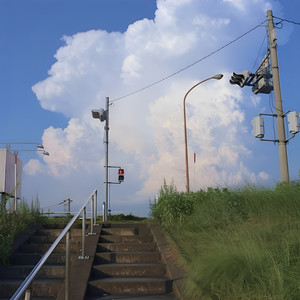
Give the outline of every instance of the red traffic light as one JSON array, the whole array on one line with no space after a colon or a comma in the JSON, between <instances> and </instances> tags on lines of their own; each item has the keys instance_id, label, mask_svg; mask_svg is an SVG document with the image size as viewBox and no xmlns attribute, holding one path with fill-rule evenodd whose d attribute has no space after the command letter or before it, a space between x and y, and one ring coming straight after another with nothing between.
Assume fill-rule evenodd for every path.
<instances>
[{"instance_id":1,"label":"red traffic light","mask_svg":"<svg viewBox=\"0 0 300 300\"><path fill-rule=\"evenodd\" d=\"M124 180L124 169L121 169L121 167L118 171L118 179L119 183L123 182Z\"/></svg>"}]
</instances>

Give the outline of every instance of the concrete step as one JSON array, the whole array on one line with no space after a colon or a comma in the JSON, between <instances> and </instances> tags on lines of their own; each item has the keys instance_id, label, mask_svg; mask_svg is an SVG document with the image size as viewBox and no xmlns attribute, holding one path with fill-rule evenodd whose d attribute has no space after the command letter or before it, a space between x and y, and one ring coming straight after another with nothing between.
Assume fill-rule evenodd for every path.
<instances>
[{"instance_id":1,"label":"concrete step","mask_svg":"<svg viewBox=\"0 0 300 300\"><path fill-rule=\"evenodd\" d=\"M122 264L116 263L114 264L109 264L99 265L93 266L92 270L92 274L93 278L117 277L162 277L165 275L166 271L165 265L158 263L136 263Z\"/></svg>"},{"instance_id":2,"label":"concrete step","mask_svg":"<svg viewBox=\"0 0 300 300\"><path fill-rule=\"evenodd\" d=\"M45 244L50 244L54 243L54 242L57 238L57 236L55 235L34 235L29 239L29 243L38 244L42 243ZM80 236L72 236L71 234L71 243L75 243L77 244L81 243L82 239L82 237ZM60 242L64 244L66 239L65 240L65 236Z\"/></svg>"},{"instance_id":3,"label":"concrete step","mask_svg":"<svg viewBox=\"0 0 300 300\"><path fill-rule=\"evenodd\" d=\"M40 297L40 296L55 297L58 293L63 283L63 279L36 279L32 284L31 289L32 287L32 295ZM1 298L8 298L12 297L12 296L21 284L24 281L20 280L0 280L0 292Z\"/></svg>"},{"instance_id":4,"label":"concrete step","mask_svg":"<svg viewBox=\"0 0 300 300\"><path fill-rule=\"evenodd\" d=\"M42 228L38 230L37 230L35 234L36 235L56 236L58 237L62 231L64 229L46 229ZM82 229L71 229L71 237L74 236L81 236L82 234Z\"/></svg>"},{"instance_id":5,"label":"concrete step","mask_svg":"<svg viewBox=\"0 0 300 300\"><path fill-rule=\"evenodd\" d=\"M100 236L99 241L101 243L134 243L151 242L153 241L153 237L150 235L128 235L130 236L124 235L107 235L103 236Z\"/></svg>"},{"instance_id":6,"label":"concrete step","mask_svg":"<svg viewBox=\"0 0 300 300\"><path fill-rule=\"evenodd\" d=\"M143 243L98 243L97 250L97 252L134 252L138 251L145 252L149 252L156 251L156 243L150 242L145 242Z\"/></svg>"},{"instance_id":7,"label":"concrete step","mask_svg":"<svg viewBox=\"0 0 300 300\"><path fill-rule=\"evenodd\" d=\"M170 294L166 294L160 295L161 294L151 295L132 295L134 296L126 295L116 295L98 296L86 297L83 299L88 300L122 300L120 299L125 300L173 300L177 299L171 292Z\"/></svg>"},{"instance_id":8,"label":"concrete step","mask_svg":"<svg viewBox=\"0 0 300 300\"><path fill-rule=\"evenodd\" d=\"M40 259L42 258L43 254L41 253L15 253L11 255L10 260L11 265L33 265L37 264ZM49 258L48 257L47 263L52 264L65 264L65 254L63 253L52 253Z\"/></svg>"},{"instance_id":9,"label":"concrete step","mask_svg":"<svg viewBox=\"0 0 300 300\"><path fill-rule=\"evenodd\" d=\"M112 232L113 232L113 229L126 228L134 228L134 230L135 234L144 235L148 235L150 234L150 230L147 224L143 223L109 223L107 224L103 224L102 229L104 231L108 231L109 233L109 229L112 229Z\"/></svg>"},{"instance_id":10,"label":"concrete step","mask_svg":"<svg viewBox=\"0 0 300 300\"><path fill-rule=\"evenodd\" d=\"M95 280L89 281L87 289L89 296L99 296L107 294L120 295L127 295L164 294L172 292L172 282L166 278L162 277L146 277L140 278L136 277L132 278L121 278L115 277L113 278L106 278L99 280Z\"/></svg>"},{"instance_id":11,"label":"concrete step","mask_svg":"<svg viewBox=\"0 0 300 300\"><path fill-rule=\"evenodd\" d=\"M69 223L67 222L64 224L53 223L51 224L52 223L47 224L43 224L42 227L42 228L47 229L61 229L61 230L65 228L65 226ZM82 228L82 224L80 223L76 223L78 224L73 224L72 229L78 229ZM88 224L86 224L86 227L88 227Z\"/></svg>"},{"instance_id":12,"label":"concrete step","mask_svg":"<svg viewBox=\"0 0 300 300\"><path fill-rule=\"evenodd\" d=\"M50 248L52 244L42 244L38 243L40 244L24 244L20 246L19 251L25 253L44 253ZM67 251L66 250L66 245L64 244L58 244L56 248L55 248L53 252L55 253L59 253ZM71 252L76 252L77 248L78 250L78 245L73 243L71 243Z\"/></svg>"},{"instance_id":13,"label":"concrete step","mask_svg":"<svg viewBox=\"0 0 300 300\"><path fill-rule=\"evenodd\" d=\"M137 229L133 228L118 228L112 227L114 228L105 228L101 230L100 235L123 235L127 236L132 235L136 235L137 233Z\"/></svg>"},{"instance_id":14,"label":"concrete step","mask_svg":"<svg viewBox=\"0 0 300 300\"><path fill-rule=\"evenodd\" d=\"M10 265L12 266L8 266L0 267L0 279L17 279L24 280L35 266L36 265ZM63 265L44 265L40 271L39 272L36 278L64 278L65 274L65 266Z\"/></svg>"},{"instance_id":15,"label":"concrete step","mask_svg":"<svg viewBox=\"0 0 300 300\"><path fill-rule=\"evenodd\" d=\"M115 222L113 223L106 223L102 224L102 228L148 228L148 225L144 223L139 223L127 222L129 223L121 222Z\"/></svg>"},{"instance_id":16,"label":"concrete step","mask_svg":"<svg viewBox=\"0 0 300 300\"><path fill-rule=\"evenodd\" d=\"M152 263L150 262L156 263L160 262L161 258L160 253L158 252L105 252L101 253L96 253L95 258L95 264L119 263Z\"/></svg>"}]
</instances>

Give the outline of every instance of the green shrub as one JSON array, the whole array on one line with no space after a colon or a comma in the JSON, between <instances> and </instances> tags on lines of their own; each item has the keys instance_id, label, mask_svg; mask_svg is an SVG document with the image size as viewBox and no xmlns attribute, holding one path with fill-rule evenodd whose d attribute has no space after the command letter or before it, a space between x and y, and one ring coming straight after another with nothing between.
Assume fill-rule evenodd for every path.
<instances>
[{"instance_id":1,"label":"green shrub","mask_svg":"<svg viewBox=\"0 0 300 300\"><path fill-rule=\"evenodd\" d=\"M122 214L114 215L109 215L108 218L109 221L141 221L146 219L146 218L134 216L131 212L130 214L126 215Z\"/></svg>"}]
</instances>

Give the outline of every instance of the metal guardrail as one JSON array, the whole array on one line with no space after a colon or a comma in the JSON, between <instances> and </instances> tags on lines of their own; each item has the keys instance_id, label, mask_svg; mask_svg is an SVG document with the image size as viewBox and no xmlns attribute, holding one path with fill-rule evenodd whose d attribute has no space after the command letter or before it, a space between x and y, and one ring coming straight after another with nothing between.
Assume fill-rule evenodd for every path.
<instances>
[{"instance_id":1,"label":"metal guardrail","mask_svg":"<svg viewBox=\"0 0 300 300\"><path fill-rule=\"evenodd\" d=\"M65 285L65 299L69 300L70 278L70 258L71 242L70 231L71 227L80 215L82 212L82 252L78 259L89 259L89 257L85 255L86 218L86 208L90 201L91 204L91 232L87 234L90 235L96 234L93 231L96 224L97 212L97 190L94 191L79 211L70 221L63 230L51 246L43 256L14 294L10 300L15 300L20 299L25 292L25 300L31 300L31 292L30 285L39 271L57 246L66 234L66 262Z\"/></svg>"}]
</instances>

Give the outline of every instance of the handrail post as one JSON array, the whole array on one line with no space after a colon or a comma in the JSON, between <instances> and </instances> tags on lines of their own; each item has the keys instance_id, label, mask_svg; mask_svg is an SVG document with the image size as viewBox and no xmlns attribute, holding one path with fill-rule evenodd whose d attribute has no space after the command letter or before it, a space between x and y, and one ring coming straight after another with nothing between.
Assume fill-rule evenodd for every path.
<instances>
[{"instance_id":1,"label":"handrail post","mask_svg":"<svg viewBox=\"0 0 300 300\"><path fill-rule=\"evenodd\" d=\"M94 196L93 194L91 201L91 230L90 235L93 235L94 219Z\"/></svg>"},{"instance_id":2,"label":"handrail post","mask_svg":"<svg viewBox=\"0 0 300 300\"><path fill-rule=\"evenodd\" d=\"M96 189L94 196L95 194L94 202L95 200L94 207L95 209L94 210L95 214L94 212L94 225L97 225L97 191Z\"/></svg>"},{"instance_id":3,"label":"handrail post","mask_svg":"<svg viewBox=\"0 0 300 300\"><path fill-rule=\"evenodd\" d=\"M103 222L105 222L106 217L105 214L106 216L105 202L103 202Z\"/></svg>"},{"instance_id":4,"label":"handrail post","mask_svg":"<svg viewBox=\"0 0 300 300\"><path fill-rule=\"evenodd\" d=\"M30 300L31 298L31 289L30 288L26 290L25 295L25 299L23 300Z\"/></svg>"},{"instance_id":5,"label":"handrail post","mask_svg":"<svg viewBox=\"0 0 300 300\"><path fill-rule=\"evenodd\" d=\"M65 283L65 300L69 300L70 288L70 259L71 241L71 237L70 230L68 230L68 231L66 234L66 258Z\"/></svg>"},{"instance_id":6,"label":"handrail post","mask_svg":"<svg viewBox=\"0 0 300 300\"><path fill-rule=\"evenodd\" d=\"M82 253L81 256L77 257L80 259L84 259L85 251L85 243L86 227L86 207L83 208L82 225L82 245L81 249Z\"/></svg>"}]
</instances>

